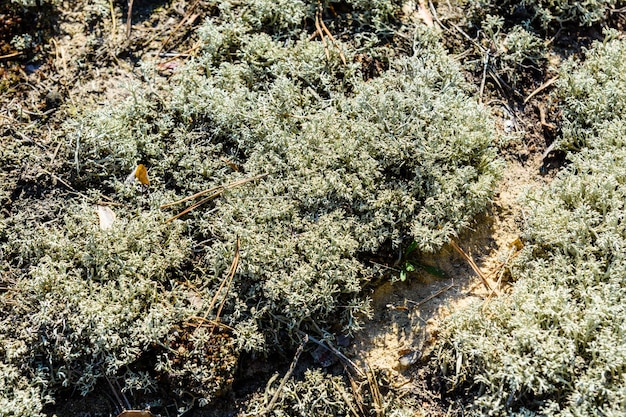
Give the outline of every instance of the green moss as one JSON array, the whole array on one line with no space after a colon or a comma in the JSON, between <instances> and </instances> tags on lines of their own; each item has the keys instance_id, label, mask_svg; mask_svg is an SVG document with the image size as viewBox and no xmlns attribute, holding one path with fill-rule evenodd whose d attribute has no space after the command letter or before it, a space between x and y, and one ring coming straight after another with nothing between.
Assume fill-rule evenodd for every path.
<instances>
[{"instance_id":1,"label":"green moss","mask_svg":"<svg viewBox=\"0 0 626 417\"><path fill-rule=\"evenodd\" d=\"M564 0L528 0L523 2L503 1L498 2L490 1L470 1L462 0L456 2L468 11L467 15L474 21L478 22L488 14L496 14L520 21L525 21L543 28L555 30L560 24L574 23L589 26L606 20L610 10L617 8L625 3L619 0L593 0L582 2L575 2Z\"/></svg>"},{"instance_id":2,"label":"green moss","mask_svg":"<svg viewBox=\"0 0 626 417\"><path fill-rule=\"evenodd\" d=\"M626 197L626 154L622 143L626 125L620 114L606 111L591 121L582 115L593 113L594 100L619 94L626 86L620 71L606 77L598 72L598 63L624 60L623 45L615 41L608 45L597 45L584 64L572 65L564 70L560 93L566 99L565 108L573 131L586 132L580 138L587 146L569 157L571 164L546 188L531 193L526 199L529 214L524 237L526 247L513 266L512 275L516 281L511 294L454 314L447 322L442 340L440 356L450 390L470 387L478 392L474 402L475 410L500 415L537 413L543 415L621 415L626 404L626 352L624 341L626 291L622 286L626 271L626 227L622 221ZM603 83L594 87L594 96L584 99L568 95L571 80L589 80L602 79Z\"/></svg>"},{"instance_id":3,"label":"green moss","mask_svg":"<svg viewBox=\"0 0 626 417\"><path fill-rule=\"evenodd\" d=\"M295 26L304 5L295 2L292 15L268 3L265 7L224 5L220 15L207 20L198 33L203 52L165 83L147 63L142 66L147 81L132 87L126 100L86 112L64 124L64 138L71 152L64 168L79 193L54 200L21 202L24 212L9 216L1 245L9 260L5 267L16 271L15 292L2 294L6 326L1 338L19 340L29 349L6 360L6 365L37 371L49 394L69 386L86 394L104 376L119 380L129 390L151 390L157 377L188 403L191 397L206 405L229 388L240 350L276 350L289 346L299 330L336 328L345 333L358 329L371 310L362 289L379 271L367 258L400 250L411 240L423 251L435 251L469 224L489 203L501 166L494 147L494 128L489 113L471 97L456 63L446 55L434 34L418 29L411 56L389 57L389 69L376 78L366 75L357 55L383 56L387 51L376 42L323 44ZM175 222L164 221L185 206L160 210L161 205L215 186L222 186L265 173L262 178L228 190ZM217 320L217 309L208 310L212 298L221 302L219 320L230 330L218 336L201 328L197 332L186 320L196 316ZM111 229L99 230L93 201L112 200L117 217ZM124 181L139 162L149 167L150 188ZM235 256L236 239L241 241L236 274L227 289L219 289ZM379 18L387 13L388 2L354 2L353 11L362 13L366 4L380 7ZM151 360L153 373L139 367L142 360ZM18 302L23 308L10 310L11 302ZM8 325L20 321L20 329Z\"/></svg>"}]
</instances>

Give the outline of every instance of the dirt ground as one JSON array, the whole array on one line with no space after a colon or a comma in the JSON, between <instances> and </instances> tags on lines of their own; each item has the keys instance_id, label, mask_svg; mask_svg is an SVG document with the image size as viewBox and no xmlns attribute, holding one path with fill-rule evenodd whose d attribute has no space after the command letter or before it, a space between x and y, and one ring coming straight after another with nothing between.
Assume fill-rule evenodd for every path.
<instances>
[{"instance_id":1,"label":"dirt ground","mask_svg":"<svg viewBox=\"0 0 626 417\"><path fill-rule=\"evenodd\" d=\"M100 22L92 21L94 12L65 1L58 16L50 17L44 9L33 11L31 16L22 17L0 9L4 24L0 37L2 43L0 83L4 90L1 101L0 126L3 146L16 131L26 141L31 141L44 156L42 169L53 167L65 144L55 142L52 132L79 107L119 100L127 94L126 86L142 77L136 65L141 60L157 61L163 78L192 55L195 47L191 29L201 21L206 10L197 2L175 0L169 3L135 1L130 36L128 32L125 4L111 2L111 18ZM512 126L523 134L523 139L506 150L507 163L493 206L458 241L459 248L473 259L495 293L488 291L468 261L458 250L448 245L440 254L419 261L445 273L445 278L420 270L404 282L388 281L370 290L374 316L354 338L346 342L345 352L359 364L377 370L384 381L399 391L418 397L426 416L447 415L451 404L443 401L432 382L435 372L428 364L429 352L437 336L438 322L452 309L459 308L477 298L506 296L506 263L519 249L519 238L524 220L524 208L519 199L526 190L547 184L552 173L545 174L543 154L552 139L545 136L545 124L535 103L541 103L541 94L512 116L503 111L501 129ZM107 416L115 412L117 400L108 394L110 388L102 383L99 391L83 399L68 392L67 402L60 401L46 412L60 416ZM257 368L248 370L249 383L239 381L230 405L218 405L211 410L195 411L189 415L235 415L238 403L265 385L252 380L277 370L283 374L288 362L285 357L259 360ZM34 23L40 36L38 47L12 57L8 41L13 35L30 31ZM14 183L18 194L19 185L37 180L42 174L33 165L17 169L5 169L2 180ZM63 188L63 179L53 176L48 180ZM250 357L248 365L256 360Z\"/></svg>"}]
</instances>

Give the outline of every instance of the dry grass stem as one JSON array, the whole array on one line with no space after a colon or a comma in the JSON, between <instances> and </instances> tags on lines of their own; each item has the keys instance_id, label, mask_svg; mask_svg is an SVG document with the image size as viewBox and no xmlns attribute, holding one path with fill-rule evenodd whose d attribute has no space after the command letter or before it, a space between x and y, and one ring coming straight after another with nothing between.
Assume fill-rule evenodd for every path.
<instances>
[{"instance_id":1,"label":"dry grass stem","mask_svg":"<svg viewBox=\"0 0 626 417\"><path fill-rule=\"evenodd\" d=\"M222 281L218 289L212 299L203 317L202 316L202 321L206 321L208 316L212 310L216 303L216 302L226 284L226 290L222 299L220 305L216 314L215 322L219 322L219 318L222 309L227 297L229 289L235 274L239 262L240 256L240 240L238 236L237 238L235 250L235 254L227 275Z\"/></svg>"},{"instance_id":2,"label":"dry grass stem","mask_svg":"<svg viewBox=\"0 0 626 417\"><path fill-rule=\"evenodd\" d=\"M168 223L181 217L198 207L222 194L224 191L238 187L247 183L264 177L269 174L265 173L256 176L236 181L232 183L222 186L213 187L177 201L163 205L159 208L163 209L194 199L207 194L211 193L209 196L192 205L176 215L166 220L165 223Z\"/></svg>"},{"instance_id":3,"label":"dry grass stem","mask_svg":"<svg viewBox=\"0 0 626 417\"><path fill-rule=\"evenodd\" d=\"M335 389L339 392L343 400L350 411L354 417L360 417L361 415L365 415L364 413L360 415L359 414L352 403L348 395L345 391L342 385L339 384L332 380L331 380Z\"/></svg>"},{"instance_id":4,"label":"dry grass stem","mask_svg":"<svg viewBox=\"0 0 626 417\"><path fill-rule=\"evenodd\" d=\"M525 104L533 97L551 85L558 80L559 76L558 75L553 77L544 83L527 96L525 100L522 102Z\"/></svg>"},{"instance_id":5,"label":"dry grass stem","mask_svg":"<svg viewBox=\"0 0 626 417\"><path fill-rule=\"evenodd\" d=\"M384 417L385 413L384 410L384 406L382 396L376 377L369 364L366 364L366 375L371 394L375 412L377 417Z\"/></svg>"},{"instance_id":6,"label":"dry grass stem","mask_svg":"<svg viewBox=\"0 0 626 417\"><path fill-rule=\"evenodd\" d=\"M475 273L478 275L486 289L491 292L494 291L489 284L487 279L480 269L475 263L471 257L463 251L457 243L453 240L451 240L450 243L453 248L467 261Z\"/></svg>"},{"instance_id":7,"label":"dry grass stem","mask_svg":"<svg viewBox=\"0 0 626 417\"><path fill-rule=\"evenodd\" d=\"M305 346L308 342L309 339L307 335L305 335L295 354L293 359L287 372L282 378L278 388L272 397L269 403L265 409L259 416L264 416L271 412L277 400L287 381L292 374L302 353Z\"/></svg>"},{"instance_id":8,"label":"dry grass stem","mask_svg":"<svg viewBox=\"0 0 626 417\"><path fill-rule=\"evenodd\" d=\"M318 1L318 8L316 12L315 20L316 30L312 36L314 38L317 33L319 33L322 42L324 46L326 56L329 61L330 59L330 53L328 47L328 43L324 36L324 32L326 35L337 49L343 64L347 65L346 58L334 37L325 24L322 18L322 13L323 13L321 1Z\"/></svg>"},{"instance_id":9,"label":"dry grass stem","mask_svg":"<svg viewBox=\"0 0 626 417\"><path fill-rule=\"evenodd\" d=\"M439 290L425 299L419 302L416 302L411 300L407 300L407 301L417 307L419 307L440 295L451 289L454 285L454 283L452 283L447 286Z\"/></svg>"}]
</instances>

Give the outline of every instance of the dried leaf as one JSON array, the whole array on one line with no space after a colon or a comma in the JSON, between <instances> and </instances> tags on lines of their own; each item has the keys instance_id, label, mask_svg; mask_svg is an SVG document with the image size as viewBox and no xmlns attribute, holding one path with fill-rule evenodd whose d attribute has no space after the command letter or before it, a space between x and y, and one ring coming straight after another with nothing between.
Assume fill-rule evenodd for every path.
<instances>
[{"instance_id":1,"label":"dried leaf","mask_svg":"<svg viewBox=\"0 0 626 417\"><path fill-rule=\"evenodd\" d=\"M128 183L132 183L136 179L142 184L147 186L151 185L147 173L147 168L142 164L140 164L130 173L125 182Z\"/></svg>"},{"instance_id":2,"label":"dried leaf","mask_svg":"<svg viewBox=\"0 0 626 417\"><path fill-rule=\"evenodd\" d=\"M98 205L97 208L97 212L99 219L99 225L101 230L106 230L111 228L116 218L116 216L112 209L108 206Z\"/></svg>"},{"instance_id":3,"label":"dried leaf","mask_svg":"<svg viewBox=\"0 0 626 417\"><path fill-rule=\"evenodd\" d=\"M141 184L148 186L150 184L147 173L147 169L146 168L143 164L139 164L136 169L135 171L135 175Z\"/></svg>"}]
</instances>

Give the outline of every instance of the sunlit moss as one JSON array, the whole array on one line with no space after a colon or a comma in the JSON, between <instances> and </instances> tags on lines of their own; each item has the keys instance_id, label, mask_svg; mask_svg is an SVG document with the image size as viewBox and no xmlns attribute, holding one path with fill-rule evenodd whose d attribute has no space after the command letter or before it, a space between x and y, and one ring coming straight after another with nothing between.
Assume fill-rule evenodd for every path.
<instances>
[{"instance_id":1,"label":"sunlit moss","mask_svg":"<svg viewBox=\"0 0 626 417\"><path fill-rule=\"evenodd\" d=\"M546 188L530 193L525 199L528 215L524 238L525 248L512 267L512 276L516 281L511 294L458 312L448 319L442 339L440 357L449 389L470 388L477 394L474 403L477 412L498 415L527 414L554 415L621 415L626 403L626 353L624 333L626 291L622 283L626 272L626 227L623 220L626 194L626 153L623 146L626 124L619 111L610 111L601 104L613 97L617 98L626 86L622 73L602 64L614 63L618 67L626 56L623 41L612 41L607 44L596 44L584 64L570 63L563 72L559 93L563 99L569 125L566 140L579 139L579 152L569 155L570 165ZM573 94L575 86L590 86L588 95ZM571 132L584 132L577 137Z\"/></svg>"}]
</instances>

